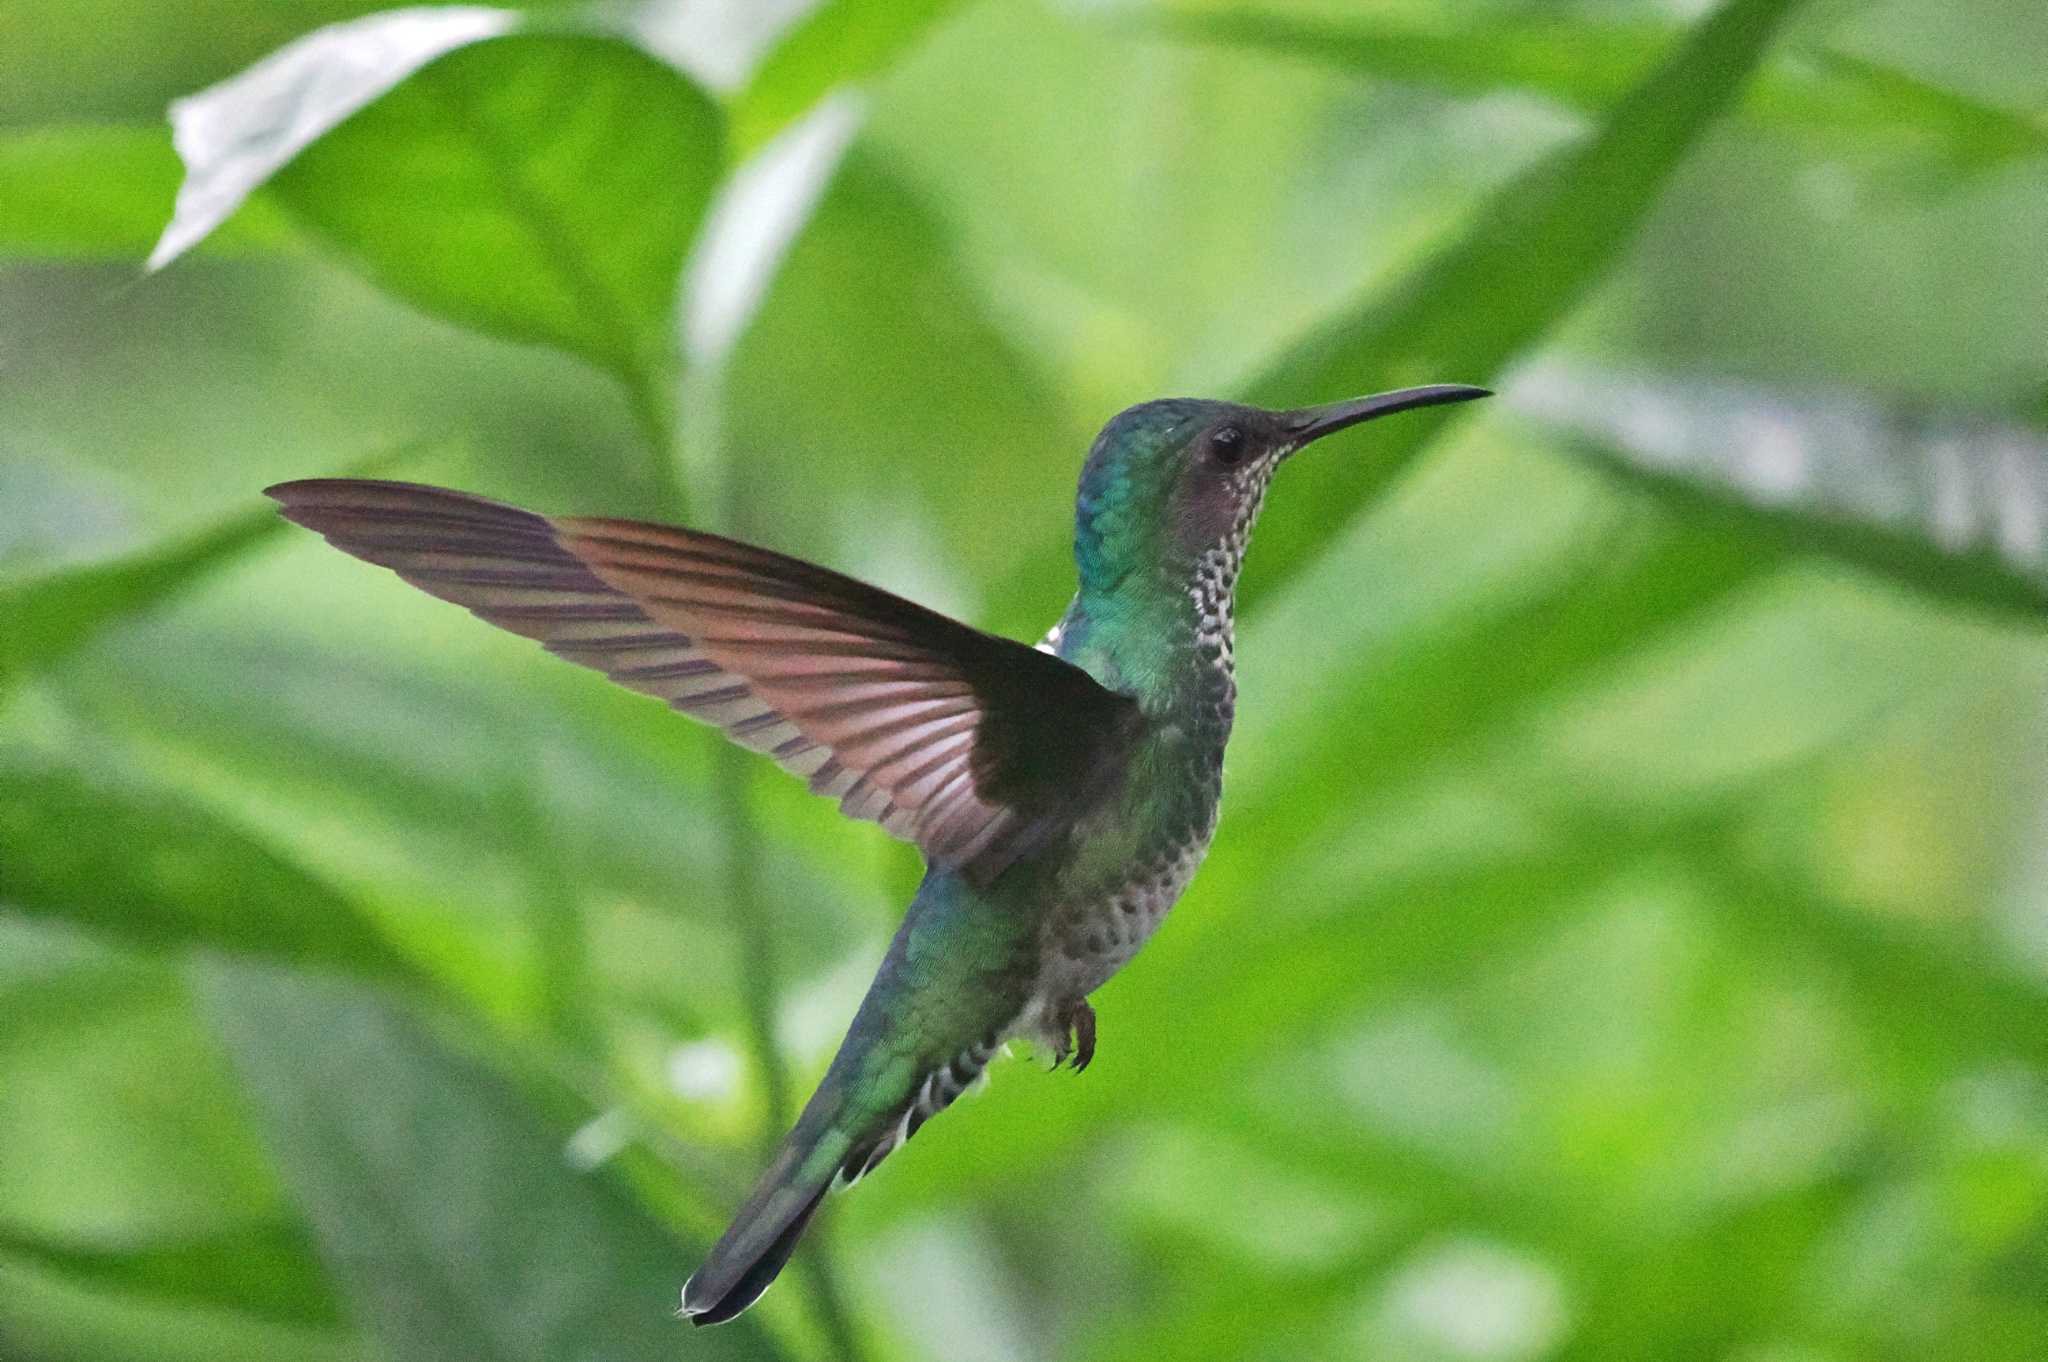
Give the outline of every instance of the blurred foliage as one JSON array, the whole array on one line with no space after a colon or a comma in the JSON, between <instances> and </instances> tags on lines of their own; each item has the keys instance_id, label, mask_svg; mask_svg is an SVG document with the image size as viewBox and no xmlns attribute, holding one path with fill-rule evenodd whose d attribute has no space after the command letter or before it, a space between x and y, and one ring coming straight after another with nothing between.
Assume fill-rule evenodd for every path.
<instances>
[{"instance_id":1,"label":"blurred foliage","mask_svg":"<svg viewBox=\"0 0 2048 1362\"><path fill-rule=\"evenodd\" d=\"M2048 1354L2048 648L2048 271L2048 19L2034 0L1489 3L631 3L522 5L434 48L435 15L349 2L17 3L0 18L0 1008L0 1355L14 1362L715 1357L1003 1359L2024 1359ZM761 539L1027 637L1065 603L1071 483L1090 433L1120 405L1173 391L1303 403L1432 379L1496 383L1500 402L1362 431L1287 470L1248 566L1226 818L1211 861L1156 943L1100 995L1103 1051L1081 1081L1014 1064L835 1209L782 1288L731 1328L689 1332L666 1312L849 1016L918 872L914 856L664 713L282 529L252 501L267 482L396 458L406 473L560 510L661 515ZM173 217L197 248L156 274L138 268Z\"/></svg>"}]
</instances>

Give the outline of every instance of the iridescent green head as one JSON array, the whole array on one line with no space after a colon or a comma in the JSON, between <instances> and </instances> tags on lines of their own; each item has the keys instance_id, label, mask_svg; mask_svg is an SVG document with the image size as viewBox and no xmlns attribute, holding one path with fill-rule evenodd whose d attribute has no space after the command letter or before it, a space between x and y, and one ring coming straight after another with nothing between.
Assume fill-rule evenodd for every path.
<instances>
[{"instance_id":1,"label":"iridescent green head","mask_svg":"<svg viewBox=\"0 0 2048 1362\"><path fill-rule=\"evenodd\" d=\"M1135 581L1171 584L1187 581L1204 557L1220 549L1233 558L1241 552L1275 469L1301 447L1336 431L1388 413L1487 396L1484 388L1435 384L1305 409L1277 411L1213 400L1162 399L1127 408L1107 424L1092 446L1081 476L1077 508L1075 550L1084 594L1100 596Z\"/></svg>"}]
</instances>

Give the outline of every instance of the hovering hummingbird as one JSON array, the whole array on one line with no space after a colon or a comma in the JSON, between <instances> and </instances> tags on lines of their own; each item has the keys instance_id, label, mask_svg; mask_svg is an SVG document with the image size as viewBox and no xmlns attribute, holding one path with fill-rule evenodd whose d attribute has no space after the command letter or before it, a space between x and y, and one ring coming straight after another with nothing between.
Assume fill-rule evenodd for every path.
<instances>
[{"instance_id":1,"label":"hovering hummingbird","mask_svg":"<svg viewBox=\"0 0 2048 1362\"><path fill-rule=\"evenodd\" d=\"M682 1294L682 1313L700 1326L729 1320L753 1303L780 1272L829 1187L861 1178L965 1090L1007 1040L1020 1037L1081 1071L1094 1056L1097 1020L1087 1000L1152 934L1202 861L1216 824L1223 754L1234 716L1233 597L1248 537L1275 469L1307 443L1384 414L1487 396L1483 388L1437 384L1288 412L1190 398L1150 401L1117 414L1094 441L1080 476L1074 541L1079 587L1064 615L1036 648L983 632L822 567L707 533L619 519L550 517L452 490L386 481L317 478L268 488L287 517L429 592L708 723L922 850L928 870L833 1062L754 1190Z\"/></svg>"}]
</instances>

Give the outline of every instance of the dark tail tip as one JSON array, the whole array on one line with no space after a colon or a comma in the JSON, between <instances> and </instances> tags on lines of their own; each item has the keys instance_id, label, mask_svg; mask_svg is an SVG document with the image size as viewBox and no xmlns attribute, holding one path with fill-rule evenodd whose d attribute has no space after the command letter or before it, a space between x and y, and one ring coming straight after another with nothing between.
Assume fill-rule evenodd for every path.
<instances>
[{"instance_id":1,"label":"dark tail tip","mask_svg":"<svg viewBox=\"0 0 2048 1362\"><path fill-rule=\"evenodd\" d=\"M830 1186L829 1182L819 1188L772 1241L749 1261L725 1257L731 1234L714 1249L708 1261L684 1284L681 1314L697 1327L728 1322L754 1304L782 1271Z\"/></svg>"}]
</instances>

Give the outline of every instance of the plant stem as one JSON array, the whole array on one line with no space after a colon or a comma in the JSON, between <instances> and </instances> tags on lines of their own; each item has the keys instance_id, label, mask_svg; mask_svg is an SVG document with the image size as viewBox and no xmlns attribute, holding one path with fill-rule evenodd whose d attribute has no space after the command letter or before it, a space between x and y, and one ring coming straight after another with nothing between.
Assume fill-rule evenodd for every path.
<instances>
[{"instance_id":1,"label":"plant stem","mask_svg":"<svg viewBox=\"0 0 2048 1362\"><path fill-rule=\"evenodd\" d=\"M775 1031L779 1002L779 952L772 923L760 890L758 866L764 843L747 796L757 758L736 746L722 744L713 774L719 832L726 848L725 889L740 950L741 979L751 1057L765 1097L759 1141L764 1153L772 1151L793 1117L790 1084ZM636 400L644 425L650 416L665 438L655 444L656 486L672 496L679 515L686 509L684 469L689 469L705 503L715 506L720 531L745 537L752 528L746 483L727 460L721 421L723 376L716 362L704 361L686 372L682 387L689 415L687 442L675 419L676 402ZM801 1258L816 1319L832 1356L845 1362L859 1362L863 1354L833 1263L826 1222L814 1225Z\"/></svg>"},{"instance_id":2,"label":"plant stem","mask_svg":"<svg viewBox=\"0 0 2048 1362\"><path fill-rule=\"evenodd\" d=\"M648 452L648 475L662 513L684 523L690 519L690 494L683 476L684 461L676 404L668 382L650 370L636 370L624 383L629 409Z\"/></svg>"},{"instance_id":3,"label":"plant stem","mask_svg":"<svg viewBox=\"0 0 2048 1362\"><path fill-rule=\"evenodd\" d=\"M726 896L734 918L733 926L740 945L739 964L750 1046L765 1098L761 1142L764 1153L770 1152L791 1119L789 1085L775 1032L779 998L777 944L760 894L756 866L761 850L760 834L746 795L755 755L728 743L718 753L714 784L719 829L726 849L724 869Z\"/></svg>"},{"instance_id":4,"label":"plant stem","mask_svg":"<svg viewBox=\"0 0 2048 1362\"><path fill-rule=\"evenodd\" d=\"M504 796L512 825L521 829L524 844L527 894L540 961L548 1029L578 1056L592 1054L596 1029L589 1007L590 991L588 942L567 856L555 831L548 826L545 752L528 752L528 776L510 783Z\"/></svg>"},{"instance_id":5,"label":"plant stem","mask_svg":"<svg viewBox=\"0 0 2048 1362\"><path fill-rule=\"evenodd\" d=\"M830 1237L821 1234L822 1225L812 1228L811 1239L800 1257L818 1324L824 1335L832 1357L843 1362L861 1362L864 1352L854 1328L835 1265Z\"/></svg>"},{"instance_id":6,"label":"plant stem","mask_svg":"<svg viewBox=\"0 0 2048 1362\"><path fill-rule=\"evenodd\" d=\"M778 954L773 925L760 892L757 868L764 845L747 796L757 758L736 746L724 743L718 751L713 778L717 824L725 850L724 881L734 932L740 946L739 963L751 1056L766 1098L761 1141L766 1153L791 1119L789 1084L775 1032L779 1000ZM745 537L751 527L743 480L735 476L725 456L722 427L722 374L708 361L685 375L684 394L691 416L686 437L675 430L659 463L666 465L666 481L681 489L686 468L701 505L711 506L720 531Z\"/></svg>"}]
</instances>

